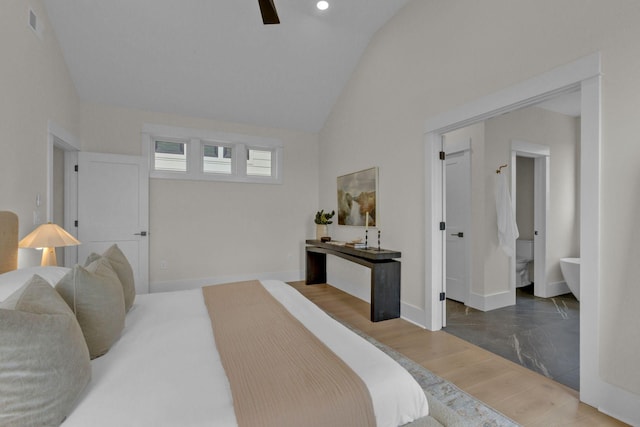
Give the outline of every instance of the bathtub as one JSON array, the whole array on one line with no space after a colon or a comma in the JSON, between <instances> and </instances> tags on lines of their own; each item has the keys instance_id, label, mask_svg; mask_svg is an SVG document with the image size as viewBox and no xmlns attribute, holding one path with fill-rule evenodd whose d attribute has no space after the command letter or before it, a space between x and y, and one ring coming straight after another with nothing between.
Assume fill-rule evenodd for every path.
<instances>
[{"instance_id":1,"label":"bathtub","mask_svg":"<svg viewBox=\"0 0 640 427\"><path fill-rule=\"evenodd\" d=\"M578 301L580 300L580 258L560 258L560 265L561 271L566 282L569 288Z\"/></svg>"}]
</instances>

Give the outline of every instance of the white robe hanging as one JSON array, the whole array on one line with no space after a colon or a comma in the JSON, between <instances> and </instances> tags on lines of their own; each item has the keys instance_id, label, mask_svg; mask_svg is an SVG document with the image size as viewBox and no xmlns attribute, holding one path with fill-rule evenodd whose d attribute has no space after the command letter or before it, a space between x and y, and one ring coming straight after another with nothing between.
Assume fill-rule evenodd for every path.
<instances>
[{"instance_id":1,"label":"white robe hanging","mask_svg":"<svg viewBox=\"0 0 640 427\"><path fill-rule=\"evenodd\" d=\"M509 257L515 256L515 240L519 237L519 233L515 219L515 215L510 196L506 174L498 173L496 177L496 199L497 219L498 237L499 245Z\"/></svg>"}]
</instances>

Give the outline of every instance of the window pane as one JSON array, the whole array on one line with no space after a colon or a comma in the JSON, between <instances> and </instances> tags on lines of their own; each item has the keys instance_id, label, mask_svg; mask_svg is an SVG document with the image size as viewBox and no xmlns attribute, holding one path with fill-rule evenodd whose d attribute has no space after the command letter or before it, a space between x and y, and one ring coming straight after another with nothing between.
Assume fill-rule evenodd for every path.
<instances>
[{"instance_id":1,"label":"window pane","mask_svg":"<svg viewBox=\"0 0 640 427\"><path fill-rule=\"evenodd\" d=\"M163 141L155 141L154 166L155 170L175 171L186 172L187 170L187 162L186 154L187 148L186 143Z\"/></svg>"},{"instance_id":2,"label":"window pane","mask_svg":"<svg viewBox=\"0 0 640 427\"><path fill-rule=\"evenodd\" d=\"M272 151L268 150L264 150L248 149L247 171L247 175L254 176L271 176L272 174L271 170L272 164Z\"/></svg>"},{"instance_id":3,"label":"window pane","mask_svg":"<svg viewBox=\"0 0 640 427\"><path fill-rule=\"evenodd\" d=\"M218 156L218 147L216 146L204 145L204 156L207 157L212 157L217 158Z\"/></svg>"},{"instance_id":4,"label":"window pane","mask_svg":"<svg viewBox=\"0 0 640 427\"><path fill-rule=\"evenodd\" d=\"M231 147L226 147L214 145L204 144L203 159L203 171L206 173L218 173L231 174Z\"/></svg>"}]
</instances>

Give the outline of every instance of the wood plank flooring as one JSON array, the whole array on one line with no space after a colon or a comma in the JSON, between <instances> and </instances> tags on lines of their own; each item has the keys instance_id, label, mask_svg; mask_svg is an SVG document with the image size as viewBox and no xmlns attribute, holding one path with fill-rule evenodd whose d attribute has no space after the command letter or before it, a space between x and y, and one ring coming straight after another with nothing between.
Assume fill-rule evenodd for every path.
<instances>
[{"instance_id":1,"label":"wood plank flooring","mask_svg":"<svg viewBox=\"0 0 640 427\"><path fill-rule=\"evenodd\" d=\"M413 360L519 423L526 426L544 427L553 426L626 426L622 423L579 401L579 396L577 392L563 385L442 331L431 332L402 319L395 319L374 323L369 320L369 304L327 284L307 285L303 281L290 284L321 308Z\"/></svg>"}]
</instances>

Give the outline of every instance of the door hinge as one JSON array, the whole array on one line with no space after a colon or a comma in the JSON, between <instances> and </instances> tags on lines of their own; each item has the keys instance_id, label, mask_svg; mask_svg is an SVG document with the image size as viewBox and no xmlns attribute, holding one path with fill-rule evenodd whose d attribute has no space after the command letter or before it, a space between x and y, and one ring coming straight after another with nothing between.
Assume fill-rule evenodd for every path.
<instances>
[{"instance_id":1,"label":"door hinge","mask_svg":"<svg viewBox=\"0 0 640 427\"><path fill-rule=\"evenodd\" d=\"M445 296L445 292L441 292L439 295L439 300L441 301L445 301L446 297Z\"/></svg>"},{"instance_id":2,"label":"door hinge","mask_svg":"<svg viewBox=\"0 0 640 427\"><path fill-rule=\"evenodd\" d=\"M444 151L440 151L439 154L439 158L440 160L444 160L446 159L446 155Z\"/></svg>"},{"instance_id":3,"label":"door hinge","mask_svg":"<svg viewBox=\"0 0 640 427\"><path fill-rule=\"evenodd\" d=\"M446 229L446 225L444 221L442 221L441 223L440 221L439 228L442 232L443 231Z\"/></svg>"},{"instance_id":4,"label":"door hinge","mask_svg":"<svg viewBox=\"0 0 640 427\"><path fill-rule=\"evenodd\" d=\"M74 167L74 171L77 172L78 172L78 165L75 165Z\"/></svg>"},{"instance_id":5,"label":"door hinge","mask_svg":"<svg viewBox=\"0 0 640 427\"><path fill-rule=\"evenodd\" d=\"M75 220L74 222L74 226L77 227L78 227L78 220Z\"/></svg>"}]
</instances>

